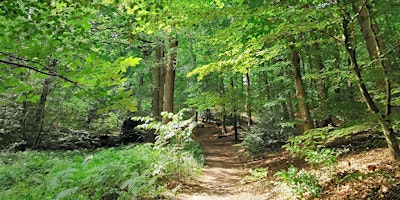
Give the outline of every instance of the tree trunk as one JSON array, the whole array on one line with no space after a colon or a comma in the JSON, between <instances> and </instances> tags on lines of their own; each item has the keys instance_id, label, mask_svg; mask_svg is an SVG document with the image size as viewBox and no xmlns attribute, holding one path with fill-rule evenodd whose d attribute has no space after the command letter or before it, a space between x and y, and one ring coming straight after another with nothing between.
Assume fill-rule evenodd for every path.
<instances>
[{"instance_id":1,"label":"tree trunk","mask_svg":"<svg viewBox=\"0 0 400 200\"><path fill-rule=\"evenodd\" d=\"M378 67L382 67L383 73L385 77L384 79L386 90L386 110L384 116L379 120L379 124L380 123L391 153L394 159L400 164L400 150L397 138L391 126L390 120L387 119L391 112L391 84L388 73L392 70L392 66L390 61L388 59L384 59L379 63L379 58L381 49L385 49L386 47L384 40L379 34L379 28L377 24L373 24L372 21L369 8L364 1L357 0L352 2L354 12L359 12L357 19L367 48L370 56L370 58L374 65ZM379 111L375 112L378 113ZM382 82L382 80L379 81Z\"/></svg>"},{"instance_id":2,"label":"tree trunk","mask_svg":"<svg viewBox=\"0 0 400 200\"><path fill-rule=\"evenodd\" d=\"M174 102L174 94L175 78L175 74L176 60L178 41L171 41L169 45L169 51L167 63L166 68L165 84L164 109L163 111L168 112L173 112ZM163 118L162 122L164 123L162 124L166 124L171 120Z\"/></svg>"},{"instance_id":3,"label":"tree trunk","mask_svg":"<svg viewBox=\"0 0 400 200\"><path fill-rule=\"evenodd\" d=\"M238 134L238 121L237 106L237 102L236 97L233 102L233 120L234 136L235 137L234 141L237 142L239 141ZM232 74L231 81L231 88L233 92L235 88L234 77Z\"/></svg>"},{"instance_id":4,"label":"tree trunk","mask_svg":"<svg viewBox=\"0 0 400 200\"><path fill-rule=\"evenodd\" d=\"M391 102L392 98L391 87L391 79L390 75L392 71L396 71L390 60L388 56L387 58L383 58L382 63L384 74L386 78L385 77L386 91L386 107L385 114L387 118L391 113L391 109L392 107ZM383 50L387 49L384 38L380 35L378 25L376 21L372 24L372 31L374 32L375 38L376 39L379 50L379 55L381 50Z\"/></svg>"},{"instance_id":5,"label":"tree trunk","mask_svg":"<svg viewBox=\"0 0 400 200\"><path fill-rule=\"evenodd\" d=\"M139 73L139 78L138 76L139 82L139 84L137 88L138 92L136 93L137 95L136 94L138 102L138 103L137 107L138 111L142 111L142 106L143 96L141 92L143 90L144 82L144 75L143 73Z\"/></svg>"},{"instance_id":6,"label":"tree trunk","mask_svg":"<svg viewBox=\"0 0 400 200\"><path fill-rule=\"evenodd\" d=\"M228 133L227 132L226 121L227 117L226 112L226 107L224 103L222 106L222 123L221 121L222 129L222 134ZM220 80L220 97L224 97L225 93L225 86L223 76Z\"/></svg>"},{"instance_id":7,"label":"tree trunk","mask_svg":"<svg viewBox=\"0 0 400 200\"><path fill-rule=\"evenodd\" d=\"M164 62L165 58L165 55L163 55L160 70L160 78L159 89L160 87L159 94L159 108L160 114L163 110L164 102L165 85L166 71L166 67Z\"/></svg>"},{"instance_id":8,"label":"tree trunk","mask_svg":"<svg viewBox=\"0 0 400 200\"><path fill-rule=\"evenodd\" d=\"M325 81L323 77L322 76L323 71L325 67L323 63L322 57L320 53L320 48L318 43L314 43L313 46L315 53L314 60L317 71L319 75L318 78L318 83L319 99L326 99L328 94L327 89L327 88L325 85Z\"/></svg>"},{"instance_id":9,"label":"tree trunk","mask_svg":"<svg viewBox=\"0 0 400 200\"><path fill-rule=\"evenodd\" d=\"M163 52L163 48L161 45L157 45L155 48L156 65L153 71L154 76L153 81L152 103L152 114L155 119L160 120L160 115L161 111L160 106L160 90L162 90L161 85L161 68L163 67L162 63L163 55L162 50Z\"/></svg>"},{"instance_id":10,"label":"tree trunk","mask_svg":"<svg viewBox=\"0 0 400 200\"><path fill-rule=\"evenodd\" d=\"M378 119L378 122L381 126L387 142L390 151L393 157L398 164L400 164L400 150L397 138L393 130L390 126L390 122L385 120L386 116L379 116L379 110L375 103L371 97L362 79L362 77L356 58L356 51L354 47L350 41L350 35L348 30L348 26L349 20L344 17L342 23L344 43L345 49L349 57L350 61L351 67L358 83L359 88L363 98L372 114L377 115ZM390 88L390 82L388 82L386 86ZM372 51L370 55L375 55ZM368 37L372 37L369 34ZM366 41L367 44L367 40Z\"/></svg>"},{"instance_id":11,"label":"tree trunk","mask_svg":"<svg viewBox=\"0 0 400 200\"><path fill-rule=\"evenodd\" d=\"M35 118L32 125L32 132L36 135L34 143L32 144L32 148L35 149L37 148L39 144L42 137L44 118L45 106L47 101L47 97L51 91L51 87L50 87L53 80L53 77L46 77L44 81L41 95L36 112Z\"/></svg>"},{"instance_id":12,"label":"tree trunk","mask_svg":"<svg viewBox=\"0 0 400 200\"><path fill-rule=\"evenodd\" d=\"M248 72L246 73L244 77L245 82L244 82L246 86L246 107L248 118L247 122L248 126L251 126L252 124L252 110L251 93L251 89L250 74L250 70L248 67Z\"/></svg>"},{"instance_id":13,"label":"tree trunk","mask_svg":"<svg viewBox=\"0 0 400 200\"><path fill-rule=\"evenodd\" d=\"M289 120L294 120L294 115L293 106L292 99L292 95L290 90L288 90L288 92L286 94L287 109L289 116Z\"/></svg>"},{"instance_id":14,"label":"tree trunk","mask_svg":"<svg viewBox=\"0 0 400 200\"><path fill-rule=\"evenodd\" d=\"M290 59L294 72L294 77L296 89L297 90L296 95L299 101L300 110L300 114L303 122L302 127L303 125L303 131L305 131L309 130L313 128L313 125L308 105L305 100L306 96L306 93L304 87L300 70L300 61L299 52L293 47L295 46L290 45Z\"/></svg>"}]
</instances>

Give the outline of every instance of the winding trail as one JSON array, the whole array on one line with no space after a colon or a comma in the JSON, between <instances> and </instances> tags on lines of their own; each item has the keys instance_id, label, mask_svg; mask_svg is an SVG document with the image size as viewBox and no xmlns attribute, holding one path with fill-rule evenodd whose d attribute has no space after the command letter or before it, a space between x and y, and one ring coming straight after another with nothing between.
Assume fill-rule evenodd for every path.
<instances>
[{"instance_id":1,"label":"winding trail","mask_svg":"<svg viewBox=\"0 0 400 200\"><path fill-rule=\"evenodd\" d=\"M195 140L199 142L202 150L203 150L205 158L206 166L202 171L201 175L197 180L192 183L188 183L177 198L179 200L185 200L228 199L238 199L242 200L249 199L265 199L247 191L248 188L243 187L240 181L247 172L243 167L242 163L235 153L237 144L233 142L233 135L228 135L218 138L218 134L221 132L221 128L199 128L194 131Z\"/></svg>"}]
</instances>

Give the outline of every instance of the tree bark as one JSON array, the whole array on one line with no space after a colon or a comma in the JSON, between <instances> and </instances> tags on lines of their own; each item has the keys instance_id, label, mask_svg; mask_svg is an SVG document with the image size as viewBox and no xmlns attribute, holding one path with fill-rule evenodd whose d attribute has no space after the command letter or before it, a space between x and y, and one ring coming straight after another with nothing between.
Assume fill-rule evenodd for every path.
<instances>
[{"instance_id":1,"label":"tree bark","mask_svg":"<svg viewBox=\"0 0 400 200\"><path fill-rule=\"evenodd\" d=\"M292 95L290 90L288 90L287 94L286 92L287 108L289 116L289 120L294 120L294 115L293 106L292 99Z\"/></svg>"},{"instance_id":2,"label":"tree bark","mask_svg":"<svg viewBox=\"0 0 400 200\"><path fill-rule=\"evenodd\" d=\"M227 132L226 121L227 117L226 112L226 107L224 103L222 106L222 123L221 121L222 129L222 134L228 133ZM225 88L224 79L225 78L221 77L220 82L220 96L221 98L224 97L225 93Z\"/></svg>"},{"instance_id":3,"label":"tree bark","mask_svg":"<svg viewBox=\"0 0 400 200\"><path fill-rule=\"evenodd\" d=\"M248 72L245 74L244 79L245 77L246 93L246 107L248 118L247 122L248 126L251 126L252 124L252 110L251 93L251 89L250 74L250 70L248 67Z\"/></svg>"},{"instance_id":4,"label":"tree bark","mask_svg":"<svg viewBox=\"0 0 400 200\"><path fill-rule=\"evenodd\" d=\"M308 105L305 100L306 96L306 94L300 70L300 59L299 52L295 49L293 45L290 45L290 61L294 71L294 77L296 89L297 89L296 96L298 98L299 102L300 109L300 113L303 123L302 122L303 131L305 131L309 130L313 128L313 125Z\"/></svg>"},{"instance_id":5,"label":"tree bark","mask_svg":"<svg viewBox=\"0 0 400 200\"><path fill-rule=\"evenodd\" d=\"M50 77L46 77L44 81L41 95L36 112L35 118L32 125L32 130L34 134L36 134L34 142L32 145L32 148L35 149L37 148L39 144L42 137L42 135L44 119L45 106L47 101L47 97L49 94L51 90L51 84L54 78Z\"/></svg>"},{"instance_id":6,"label":"tree bark","mask_svg":"<svg viewBox=\"0 0 400 200\"><path fill-rule=\"evenodd\" d=\"M385 115L388 116L391 114L391 109L392 107L391 102L392 98L391 85L391 80L392 80L390 76L391 72L395 70L395 69L390 60L388 56L387 58L383 58L382 63L384 73L385 77L386 91L386 106ZM371 27L372 27L372 31L374 32L375 38L376 39L379 50L379 55L382 49L383 50L387 49L384 38L380 34L378 25L376 21L372 21L374 22Z\"/></svg>"},{"instance_id":7,"label":"tree bark","mask_svg":"<svg viewBox=\"0 0 400 200\"><path fill-rule=\"evenodd\" d=\"M325 67L323 63L322 57L320 53L320 47L318 43L314 43L313 46L315 52L314 59L315 64L317 71L319 75L318 78L318 82L319 98L322 99L326 99L328 95L327 87L325 85L325 81L323 77L322 76L323 71Z\"/></svg>"},{"instance_id":8,"label":"tree bark","mask_svg":"<svg viewBox=\"0 0 400 200\"><path fill-rule=\"evenodd\" d=\"M237 142L239 141L238 134L238 122L237 105L237 101L238 100L234 99L233 106L233 121L234 135L234 139L235 137L234 141ZM232 74L231 81L231 88L233 92L235 88L234 78Z\"/></svg>"},{"instance_id":9,"label":"tree bark","mask_svg":"<svg viewBox=\"0 0 400 200\"><path fill-rule=\"evenodd\" d=\"M161 101L160 95L160 91L164 89L162 88L161 87L161 68L163 67L162 63L163 55L162 50L163 52L163 48L161 44L160 44L155 47L156 66L153 70L154 77L153 82L152 102L152 114L155 119L160 120L160 115L161 111L160 106L160 99Z\"/></svg>"},{"instance_id":10,"label":"tree bark","mask_svg":"<svg viewBox=\"0 0 400 200\"><path fill-rule=\"evenodd\" d=\"M167 63L166 68L165 82L164 107L163 111L168 112L173 112L174 104L174 94L175 78L175 74L176 60L178 41L171 41L169 45L169 51ZM163 124L167 124L170 120L165 118L163 118L162 122Z\"/></svg>"},{"instance_id":11,"label":"tree bark","mask_svg":"<svg viewBox=\"0 0 400 200\"><path fill-rule=\"evenodd\" d=\"M378 119L378 122L381 126L388 145L390 151L397 164L400 164L400 150L397 138L393 130L390 125L390 121L385 120L387 116L383 116L379 115L379 110L369 93L364 83L363 82L361 72L358 65L356 58L356 50L350 41L350 34L348 28L349 20L344 17L342 23L344 43L345 49L349 57L351 67L358 83L359 88L363 98L372 114L377 115ZM367 39L369 40L364 40L370 45L371 40ZM390 82L387 82L387 86L390 90ZM375 55L375 52L371 52L370 56L371 55ZM372 36L368 34L368 37ZM377 48L377 43L374 42L376 45Z\"/></svg>"}]
</instances>

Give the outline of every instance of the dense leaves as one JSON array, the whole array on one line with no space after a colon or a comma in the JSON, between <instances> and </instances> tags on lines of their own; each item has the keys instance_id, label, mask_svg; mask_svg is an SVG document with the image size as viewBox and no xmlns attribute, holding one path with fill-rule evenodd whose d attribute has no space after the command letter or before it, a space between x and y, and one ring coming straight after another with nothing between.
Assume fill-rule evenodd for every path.
<instances>
[{"instance_id":1,"label":"dense leaves","mask_svg":"<svg viewBox=\"0 0 400 200\"><path fill-rule=\"evenodd\" d=\"M171 148L154 150L150 145L138 145L94 151L40 152L34 152L28 151L21 153L1 153L1 164L0 171L2 175L0 178L0 198L25 199L43 199L47 198L56 199L62 199L66 198L71 199L106 199L153 198L161 196L166 189L165 187L169 180L192 177L196 174L196 170L199 166L189 151L182 152L178 155L175 149Z\"/></svg>"}]
</instances>

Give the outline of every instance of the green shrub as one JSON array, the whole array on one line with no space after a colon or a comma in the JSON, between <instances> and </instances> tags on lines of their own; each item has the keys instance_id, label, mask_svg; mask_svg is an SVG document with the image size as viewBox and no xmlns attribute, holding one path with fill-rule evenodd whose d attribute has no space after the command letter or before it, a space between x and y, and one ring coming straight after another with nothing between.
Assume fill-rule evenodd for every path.
<instances>
[{"instance_id":1,"label":"green shrub","mask_svg":"<svg viewBox=\"0 0 400 200\"><path fill-rule=\"evenodd\" d=\"M303 158L309 163L318 165L319 164L324 164L328 166L333 166L336 162L337 157L341 154L342 151L335 149L325 147L324 145L332 136L331 129L328 127L324 128L314 129L306 132L302 135L297 136L289 139L287 144L282 146L287 150L294 156L299 156L297 157Z\"/></svg>"},{"instance_id":2,"label":"green shrub","mask_svg":"<svg viewBox=\"0 0 400 200\"><path fill-rule=\"evenodd\" d=\"M173 122L163 126L165 130L171 130L163 133L169 137L159 137L161 141L155 145L151 144L144 144L92 151L83 150L67 151L30 151L14 153L6 152L0 153L0 199L130 199L149 199L160 198L167 189L168 182L192 178L199 174L202 160L202 154L198 143L190 140L193 124L184 129L187 123L180 122L181 118L176 118ZM165 138L169 138L171 142L167 143Z\"/></svg>"},{"instance_id":3,"label":"green shrub","mask_svg":"<svg viewBox=\"0 0 400 200\"><path fill-rule=\"evenodd\" d=\"M242 143L242 144L250 154L255 154L263 152L269 150L278 149L285 144L287 139L294 134L295 130L294 127L294 123L288 122L284 120L282 113L274 111L268 111L261 116L260 123L252 127L251 131L246 135Z\"/></svg>"},{"instance_id":4,"label":"green shrub","mask_svg":"<svg viewBox=\"0 0 400 200\"><path fill-rule=\"evenodd\" d=\"M300 170L293 166L290 166L286 172L286 170L282 170L274 174L278 177L282 178L282 183L286 184L290 187L292 192L296 195L300 196L300 198L303 198L305 194L309 193L314 197L318 197L322 191L322 187L319 183L317 177L313 174L308 173L304 170L302 169Z\"/></svg>"},{"instance_id":5,"label":"green shrub","mask_svg":"<svg viewBox=\"0 0 400 200\"><path fill-rule=\"evenodd\" d=\"M268 168L258 168L254 169L249 169L249 171L250 175L247 176L243 179L241 181L242 184L255 182L264 181L267 179L268 173L269 172Z\"/></svg>"},{"instance_id":6,"label":"green shrub","mask_svg":"<svg viewBox=\"0 0 400 200\"><path fill-rule=\"evenodd\" d=\"M84 151L60 152L36 152L2 153L0 159L5 160L5 165L0 166L0 199L47 199L59 199L63 198L72 199L128 199L146 197L151 198L159 196L165 191L166 185L170 180L190 177L196 174L199 169L199 164L191 153L185 151L181 154L177 154L176 150L168 148L157 150L153 149L152 145L147 144L143 145L131 146L119 148L114 148L92 152Z\"/></svg>"}]
</instances>

